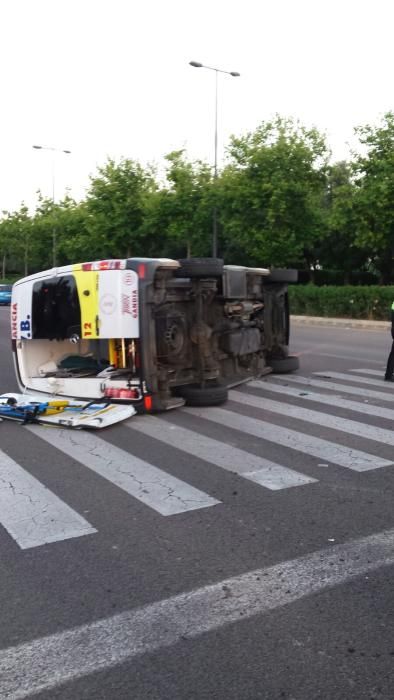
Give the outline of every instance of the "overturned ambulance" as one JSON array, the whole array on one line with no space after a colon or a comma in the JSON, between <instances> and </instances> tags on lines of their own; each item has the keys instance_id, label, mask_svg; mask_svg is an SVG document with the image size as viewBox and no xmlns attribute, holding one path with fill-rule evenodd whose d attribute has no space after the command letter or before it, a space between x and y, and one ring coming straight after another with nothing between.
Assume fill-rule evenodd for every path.
<instances>
[{"instance_id":1,"label":"overturned ambulance","mask_svg":"<svg viewBox=\"0 0 394 700\"><path fill-rule=\"evenodd\" d=\"M289 354L289 311L287 285L297 279L297 271L224 265L222 260L215 258L166 259L130 258L82 263L51 269L21 279L13 286L11 308L11 331L16 373L21 390L77 399L132 403L138 410L161 411L183 405L215 405L226 401L228 387L271 372L286 372L298 369L298 358Z\"/></svg>"}]
</instances>

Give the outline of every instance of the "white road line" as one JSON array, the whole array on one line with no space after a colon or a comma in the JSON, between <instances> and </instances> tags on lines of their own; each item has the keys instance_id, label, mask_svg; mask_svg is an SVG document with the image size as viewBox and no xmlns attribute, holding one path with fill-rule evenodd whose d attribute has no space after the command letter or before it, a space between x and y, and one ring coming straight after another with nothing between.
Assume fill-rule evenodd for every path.
<instances>
[{"instance_id":1,"label":"white road line","mask_svg":"<svg viewBox=\"0 0 394 700\"><path fill-rule=\"evenodd\" d=\"M362 403L345 399L338 395L329 395L310 391L306 392L299 388L295 388L280 384L274 384L270 381L251 381L246 385L249 387L267 391L297 398L297 400L319 403L345 409L370 416L374 416L394 421L394 409L374 405L367 403Z\"/></svg>"},{"instance_id":2,"label":"white road line","mask_svg":"<svg viewBox=\"0 0 394 700\"><path fill-rule=\"evenodd\" d=\"M124 424L150 437L188 453L226 470L237 474L260 485L272 490L277 490L316 482L317 480L261 457L256 456L232 445L221 442L185 428L167 422L151 416L144 416Z\"/></svg>"},{"instance_id":3,"label":"white road line","mask_svg":"<svg viewBox=\"0 0 394 700\"><path fill-rule=\"evenodd\" d=\"M337 379L345 381L351 381L362 384L374 386L380 386L383 388L393 389L392 388L389 383L385 382L384 381L383 373L382 372L380 381L377 379L372 379L364 377L358 376L357 377L349 376L349 374L338 372L314 372L312 376L323 377ZM394 400L394 390L392 396L392 400Z\"/></svg>"},{"instance_id":4,"label":"white road line","mask_svg":"<svg viewBox=\"0 0 394 700\"><path fill-rule=\"evenodd\" d=\"M382 370L366 369L352 369L348 370L349 372L356 373L368 374L369 375L378 376L382 379L384 375L385 370L385 366Z\"/></svg>"},{"instance_id":5,"label":"white road line","mask_svg":"<svg viewBox=\"0 0 394 700\"><path fill-rule=\"evenodd\" d=\"M220 502L205 493L165 472L153 465L105 441L93 433L56 428L46 428L34 426L27 426L29 430L39 437L117 486L162 515L167 516L216 505Z\"/></svg>"},{"instance_id":6,"label":"white road line","mask_svg":"<svg viewBox=\"0 0 394 700\"><path fill-rule=\"evenodd\" d=\"M286 376L286 383L295 383L320 388L324 388L328 390L339 392L342 394L349 394L358 396L359 398L370 399L392 403L394 400L394 396L387 393L381 392L359 387L332 382L325 380L312 379L307 377L291 375ZM271 376L269 381L284 381L283 376Z\"/></svg>"},{"instance_id":7,"label":"white road line","mask_svg":"<svg viewBox=\"0 0 394 700\"><path fill-rule=\"evenodd\" d=\"M323 439L281 426L275 425L265 421L252 418L220 408L199 409L195 408L184 408L182 410L204 419L209 420L231 429L240 431L264 440L293 449L297 451L317 457L320 461L332 463L360 472L371 470L391 465L391 461Z\"/></svg>"},{"instance_id":8,"label":"white road line","mask_svg":"<svg viewBox=\"0 0 394 700\"><path fill-rule=\"evenodd\" d=\"M49 690L87 675L111 668L142 655L170 647L186 638L192 639L231 624L269 612L349 582L377 570L394 564L394 530L388 530L348 543L331 547L263 569L258 569L136 609L25 643L0 651L0 699L21 700L33 694ZM367 588L368 582L360 584Z\"/></svg>"},{"instance_id":9,"label":"white road line","mask_svg":"<svg viewBox=\"0 0 394 700\"><path fill-rule=\"evenodd\" d=\"M12 459L7 454L0 450L0 523L17 543L21 549L26 549L98 532L88 522Z\"/></svg>"},{"instance_id":10,"label":"white road line","mask_svg":"<svg viewBox=\"0 0 394 700\"><path fill-rule=\"evenodd\" d=\"M238 391L230 391L229 396L230 400L240 404L246 405L269 411L280 415L298 419L310 423L377 442L389 445L394 446L394 431L382 428L318 411L305 408L299 406L273 400Z\"/></svg>"}]
</instances>

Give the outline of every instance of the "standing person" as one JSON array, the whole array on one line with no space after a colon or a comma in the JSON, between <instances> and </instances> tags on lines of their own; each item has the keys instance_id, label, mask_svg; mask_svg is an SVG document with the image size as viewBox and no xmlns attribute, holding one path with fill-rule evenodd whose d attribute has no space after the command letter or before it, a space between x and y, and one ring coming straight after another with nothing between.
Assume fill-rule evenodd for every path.
<instances>
[{"instance_id":1,"label":"standing person","mask_svg":"<svg viewBox=\"0 0 394 700\"><path fill-rule=\"evenodd\" d=\"M394 323L394 301L391 307L391 334L393 341L390 353L388 358L386 372L384 377L385 381L389 381L394 382Z\"/></svg>"}]
</instances>

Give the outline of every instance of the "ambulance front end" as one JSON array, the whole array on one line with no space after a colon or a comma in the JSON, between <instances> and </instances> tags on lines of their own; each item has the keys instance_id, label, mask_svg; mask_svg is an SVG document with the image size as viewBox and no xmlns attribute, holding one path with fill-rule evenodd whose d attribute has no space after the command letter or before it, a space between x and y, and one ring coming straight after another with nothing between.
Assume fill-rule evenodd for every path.
<instances>
[{"instance_id":1,"label":"ambulance front end","mask_svg":"<svg viewBox=\"0 0 394 700\"><path fill-rule=\"evenodd\" d=\"M11 332L16 374L21 390L91 400L97 399L144 404L144 396L149 405L149 396L144 382L141 359L139 281L138 265L129 260L107 260L55 268L19 280L13 287L11 306Z\"/></svg>"}]
</instances>

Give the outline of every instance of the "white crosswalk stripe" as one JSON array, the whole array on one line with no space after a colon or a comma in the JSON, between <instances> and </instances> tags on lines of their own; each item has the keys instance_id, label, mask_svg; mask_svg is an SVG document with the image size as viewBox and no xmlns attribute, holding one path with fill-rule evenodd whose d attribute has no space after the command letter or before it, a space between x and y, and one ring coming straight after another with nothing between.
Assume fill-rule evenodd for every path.
<instances>
[{"instance_id":1,"label":"white crosswalk stripe","mask_svg":"<svg viewBox=\"0 0 394 700\"><path fill-rule=\"evenodd\" d=\"M147 416L129 422L128 426L149 436L231 472L235 473L268 489L277 490L316 482L317 480L271 461L262 457L257 457L253 454L239 449L232 445L210 438L199 433L167 422L151 416Z\"/></svg>"},{"instance_id":2,"label":"white crosswalk stripe","mask_svg":"<svg viewBox=\"0 0 394 700\"><path fill-rule=\"evenodd\" d=\"M239 391L230 391L229 398L234 402L258 408L281 415L294 418L324 427L354 435L385 444L394 446L394 433L393 431L337 416L269 399L265 397L260 397L247 393L242 393Z\"/></svg>"},{"instance_id":3,"label":"white crosswalk stripe","mask_svg":"<svg viewBox=\"0 0 394 700\"><path fill-rule=\"evenodd\" d=\"M296 384L300 384L313 387L326 389L330 391L339 392L342 394L346 394L355 395L359 398L368 399L392 403L394 402L394 394L387 393L350 385L346 385L339 383L321 379L317 379L295 375L289 375L285 377L287 383ZM270 377L270 381L283 381L283 377L274 376ZM355 383L357 378L352 378Z\"/></svg>"},{"instance_id":4,"label":"white crosswalk stripe","mask_svg":"<svg viewBox=\"0 0 394 700\"><path fill-rule=\"evenodd\" d=\"M378 406L368 403L363 403L352 400L348 400L339 395L325 394L293 388L286 385L273 383L272 381L265 381L257 380L248 383L248 387L257 389L261 391L266 391L296 398L302 401L318 403L344 409L369 416L374 416L390 420L394 420L394 409Z\"/></svg>"},{"instance_id":5,"label":"white crosswalk stripe","mask_svg":"<svg viewBox=\"0 0 394 700\"><path fill-rule=\"evenodd\" d=\"M21 549L27 549L45 544L90 534L97 532L88 522L12 459L7 454L0 450L0 524L5 528Z\"/></svg>"},{"instance_id":6,"label":"white crosswalk stripe","mask_svg":"<svg viewBox=\"0 0 394 700\"><path fill-rule=\"evenodd\" d=\"M384 382L384 378L381 374L381 379L373 379L360 376L356 377L345 373L339 372L314 372L312 376L322 377L337 379L349 382L359 383L364 385L377 386L385 387L391 389L389 384ZM394 391L392 395L392 400L394 400Z\"/></svg>"},{"instance_id":7,"label":"white crosswalk stripe","mask_svg":"<svg viewBox=\"0 0 394 700\"><path fill-rule=\"evenodd\" d=\"M384 370L385 372L385 367L383 370L365 369L350 369L349 371L353 373L364 374L382 377Z\"/></svg>"},{"instance_id":8,"label":"white crosswalk stripe","mask_svg":"<svg viewBox=\"0 0 394 700\"><path fill-rule=\"evenodd\" d=\"M222 408L210 408L206 409L192 408L183 408L182 410L206 420L214 422L231 429L241 431L277 445L281 445L315 457L322 461L339 465L358 472L372 470L391 465L391 461L323 439L281 426L275 425L266 421L248 417Z\"/></svg>"},{"instance_id":9,"label":"white crosswalk stripe","mask_svg":"<svg viewBox=\"0 0 394 700\"><path fill-rule=\"evenodd\" d=\"M216 505L219 501L153 465L107 442L93 433L89 432L75 431L59 428L43 429L37 426L27 426L29 430L50 444L117 486L162 515L167 516Z\"/></svg>"}]
</instances>

